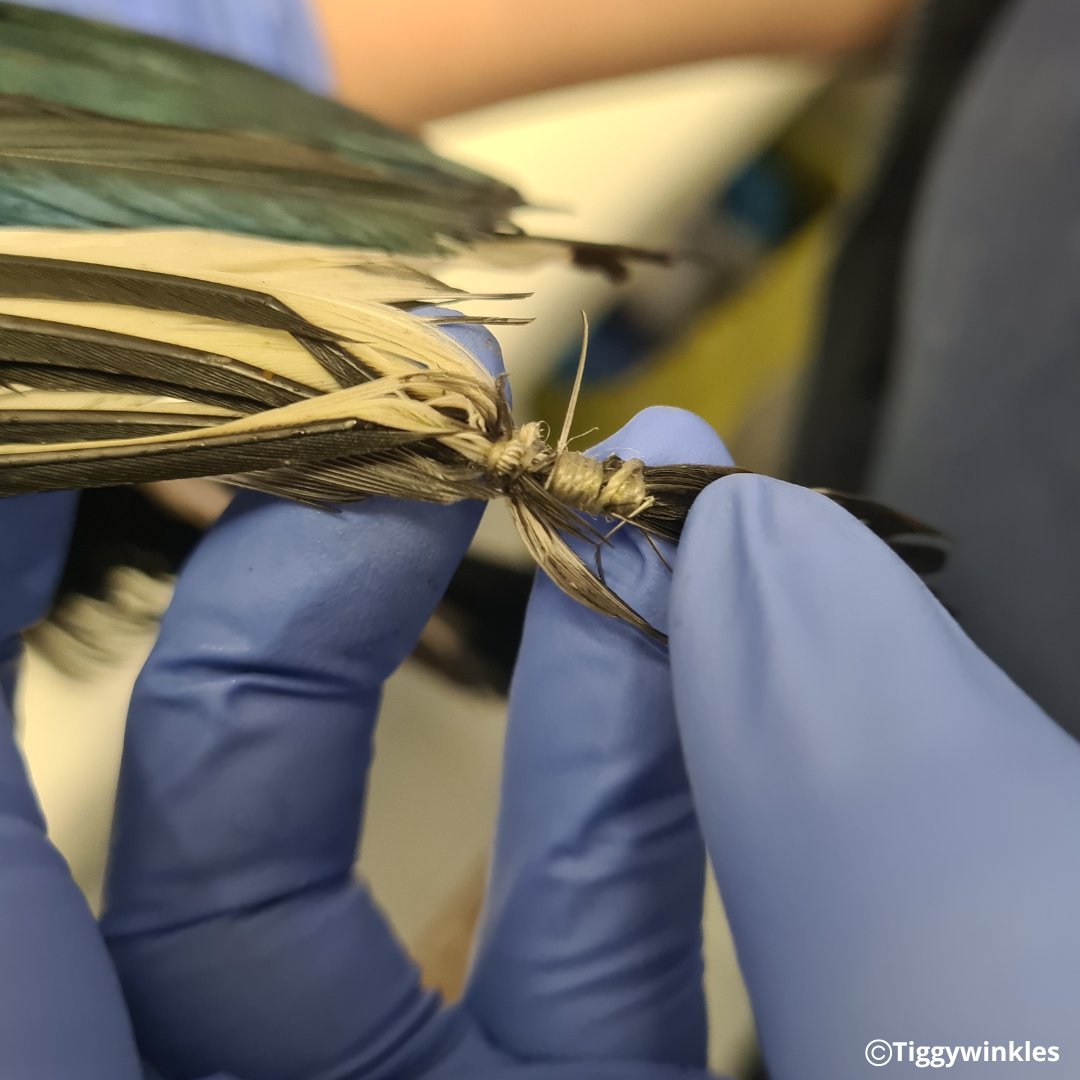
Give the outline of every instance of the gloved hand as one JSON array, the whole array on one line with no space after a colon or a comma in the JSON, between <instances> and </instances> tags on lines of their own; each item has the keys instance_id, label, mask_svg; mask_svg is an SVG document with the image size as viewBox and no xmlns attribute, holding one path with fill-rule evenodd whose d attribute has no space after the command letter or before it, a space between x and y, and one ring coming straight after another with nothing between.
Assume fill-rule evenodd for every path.
<instances>
[{"instance_id":1,"label":"gloved hand","mask_svg":"<svg viewBox=\"0 0 1080 1080\"><path fill-rule=\"evenodd\" d=\"M882 1066L886 1051L873 1040L943 1046L1021 1043L1059 1047L1059 1063L986 1065L1007 1077L1080 1076L1080 1041L1074 1033L1080 1009L1080 931L1074 910L1080 891L1080 746L1032 703L967 637L900 561L847 513L805 489L743 475L714 484L696 501L681 542L672 591L671 660L678 722L697 810L731 923L770 1074L776 1080L907 1075L899 1063L880 1071L862 1062L864 1052Z\"/></svg>"},{"instance_id":2,"label":"gloved hand","mask_svg":"<svg viewBox=\"0 0 1080 1080\"><path fill-rule=\"evenodd\" d=\"M0 752L0 1075L120 1080L140 1075L140 1055L170 1080L219 1074L255 1080L385 1077L661 1078L688 1075L703 1063L705 1036L699 946L704 834L721 882L774 1078L877 1076L862 1058L868 1039L949 1043L1021 1040L1061 1045L1065 1066L1077 1004L1076 860L1066 842L1080 816L1077 748L975 650L903 565L855 521L823 498L774 482L738 476L712 486L693 509L672 578L645 544L624 528L605 555L606 579L655 624L671 627L671 656L625 626L583 610L541 579L535 589L511 700L498 836L483 924L465 1001L446 1011L424 990L369 895L351 879L380 684L409 650L467 543L480 511L373 500L334 516L256 497L242 497L191 559L131 705L106 913L100 935L45 836L11 742ZM726 460L716 436L686 413L650 409L602 447L660 462ZM34 533L36 558L44 562L43 500L0 502L3 543ZM472 347L494 368L497 356L466 326ZM10 597L17 566L5 565L0 597ZM8 632L36 605L2 616Z\"/></svg>"},{"instance_id":3,"label":"gloved hand","mask_svg":"<svg viewBox=\"0 0 1080 1080\"><path fill-rule=\"evenodd\" d=\"M527 799L504 813L504 841L517 863L498 860L489 938L468 1003L442 1012L362 887L351 880L380 684L410 649L468 543L481 509L472 504L442 508L375 499L335 515L242 495L189 562L132 701L119 796L106 914L99 932L46 838L17 755L7 738L0 778L0 992L0 1076L122 1079L139 1073L141 1057L170 1079L225 1074L244 1078L495 1075L524 1057L614 1060L598 1075L634 1076L633 1059L700 1061L705 1050L698 947L702 852L676 747L666 661L661 649L599 617L563 625L567 604L553 588L540 586L529 627L534 664L523 668L513 724L528 738L567 725L547 764L519 756L507 766L507 786ZM33 599L3 613L7 635L42 610L62 554L62 540L42 498L0 502L5 551L13 541L39 562ZM644 418L621 434L655 461L723 457L721 444L699 421L668 422L663 415ZM527 683L581 633L592 669L563 691L567 705L588 702L589 724L566 714L550 726L551 700L533 699ZM653 555L622 539L605 561L610 581L626 583L648 568L631 596L642 611L659 618L669 576ZM499 979L532 997L520 1005L535 1017L528 1046L495 1031L505 999ZM488 334L464 325L449 329L496 371L501 363ZM560 907L586 905L573 936L549 924ZM658 813L666 820L673 809L677 817L640 852L649 860L645 879L635 861ZM619 690L602 703L611 669L633 659ZM629 866L606 855L611 831L624 835ZM651 713L623 732L629 694ZM607 1009L632 1010L649 1023L641 1029L628 1013L603 1027ZM12 559L0 595L7 598L23 567ZM615 812L596 820L601 835L583 835L606 798ZM552 947L530 956L545 925ZM536 903L523 911L517 893L524 884ZM571 783L574 760L591 775ZM660 800L634 796L639 780ZM647 875L665 868L659 892Z\"/></svg>"}]
</instances>

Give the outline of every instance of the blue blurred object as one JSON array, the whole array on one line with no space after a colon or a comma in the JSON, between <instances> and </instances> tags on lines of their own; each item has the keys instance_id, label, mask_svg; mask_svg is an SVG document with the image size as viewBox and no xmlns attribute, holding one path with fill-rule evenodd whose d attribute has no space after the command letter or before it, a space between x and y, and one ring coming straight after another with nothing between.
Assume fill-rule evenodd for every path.
<instances>
[{"instance_id":1,"label":"blue blurred object","mask_svg":"<svg viewBox=\"0 0 1080 1080\"><path fill-rule=\"evenodd\" d=\"M666 272L663 283L651 277L640 294L631 289L625 299L591 329L588 362L584 377L586 385L603 383L648 362L655 352L677 338L703 310L723 303L749 281L771 251L781 246L824 200L822 194L797 165L771 147L746 164L695 217L673 248L691 253L693 258ZM578 363L578 347L569 347L556 366L555 379L571 384Z\"/></svg>"},{"instance_id":2,"label":"blue blurred object","mask_svg":"<svg viewBox=\"0 0 1080 1080\"><path fill-rule=\"evenodd\" d=\"M10 707L13 700L16 675L22 649L19 633L44 617L60 576L74 517L76 496L72 493L47 493L0 501L0 582L4 586L0 598L0 699Z\"/></svg>"},{"instance_id":3,"label":"blue blurred object","mask_svg":"<svg viewBox=\"0 0 1080 1080\"><path fill-rule=\"evenodd\" d=\"M798 223L797 202L794 188L798 185L790 167L775 153L766 152L752 161L739 172L722 192L719 201L719 208L747 231L758 237L765 247L774 247L783 242Z\"/></svg>"},{"instance_id":4,"label":"blue blurred object","mask_svg":"<svg viewBox=\"0 0 1080 1080\"><path fill-rule=\"evenodd\" d=\"M288 79L314 92L330 93L333 81L323 46L306 0L19 0L27 6L37 7L117 24L241 60Z\"/></svg>"}]
</instances>

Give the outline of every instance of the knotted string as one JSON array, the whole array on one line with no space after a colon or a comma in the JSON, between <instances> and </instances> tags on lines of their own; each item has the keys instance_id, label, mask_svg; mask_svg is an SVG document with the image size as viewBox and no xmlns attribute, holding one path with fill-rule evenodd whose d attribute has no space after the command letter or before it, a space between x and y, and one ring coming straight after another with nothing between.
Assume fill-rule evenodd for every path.
<instances>
[{"instance_id":1,"label":"knotted string","mask_svg":"<svg viewBox=\"0 0 1080 1080\"><path fill-rule=\"evenodd\" d=\"M524 425L506 438L492 444L487 457L487 467L501 479L512 481L526 474L544 476L546 488L563 503L586 514L631 517L640 511L648 500L643 462L637 459L621 461L616 469L605 468L604 462L575 451L552 448L542 437L542 425L533 422Z\"/></svg>"}]
</instances>

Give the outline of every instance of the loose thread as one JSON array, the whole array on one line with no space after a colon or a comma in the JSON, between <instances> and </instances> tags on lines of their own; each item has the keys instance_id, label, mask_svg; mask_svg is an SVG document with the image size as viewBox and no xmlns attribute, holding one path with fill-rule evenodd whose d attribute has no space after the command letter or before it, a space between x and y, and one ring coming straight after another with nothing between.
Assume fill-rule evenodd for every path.
<instances>
[{"instance_id":1,"label":"loose thread","mask_svg":"<svg viewBox=\"0 0 1080 1080\"><path fill-rule=\"evenodd\" d=\"M487 462L488 468L501 478L512 480L531 471L535 471L533 467L539 458L550 458L551 450L543 438L541 424L537 422L530 422L515 430L510 437L493 443L488 451Z\"/></svg>"}]
</instances>

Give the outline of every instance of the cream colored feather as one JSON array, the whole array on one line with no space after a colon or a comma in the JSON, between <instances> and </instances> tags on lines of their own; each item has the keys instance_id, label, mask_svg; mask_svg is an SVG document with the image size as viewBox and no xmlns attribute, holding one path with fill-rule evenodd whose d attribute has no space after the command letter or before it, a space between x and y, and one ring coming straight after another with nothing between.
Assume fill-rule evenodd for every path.
<instances>
[{"instance_id":1,"label":"cream colored feather","mask_svg":"<svg viewBox=\"0 0 1080 1080\"><path fill-rule=\"evenodd\" d=\"M651 469L639 461L597 461L568 449L569 426L552 448L540 424L514 425L502 380L489 373L432 318L410 313L410 307L474 299L387 255L188 230L64 231L0 229L0 387L0 495L202 475L323 506L377 494L439 502L506 497L529 552L561 588L588 606L655 632L586 566L563 536L576 536L601 550L611 526L599 526L599 518L640 529L651 539L675 540L693 496L708 482L741 470L686 465ZM914 521L859 503L886 537L925 530Z\"/></svg>"}]
</instances>

